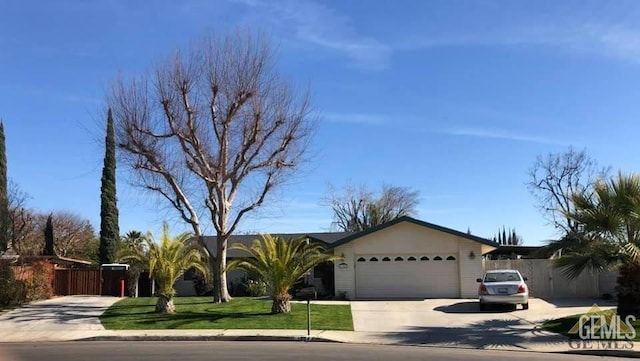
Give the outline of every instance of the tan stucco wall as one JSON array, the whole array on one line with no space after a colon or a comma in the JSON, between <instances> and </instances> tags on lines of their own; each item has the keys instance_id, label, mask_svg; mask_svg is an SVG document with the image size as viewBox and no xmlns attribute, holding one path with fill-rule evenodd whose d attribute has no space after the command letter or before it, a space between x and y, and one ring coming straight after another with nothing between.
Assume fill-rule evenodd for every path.
<instances>
[{"instance_id":1,"label":"tan stucco wall","mask_svg":"<svg viewBox=\"0 0 640 361\"><path fill-rule=\"evenodd\" d=\"M456 254L459 261L460 293L462 298L477 297L477 287L475 279L481 276L483 271L482 264L482 244L460 237L418 225L408 222L402 222L362 237L346 244L335 248L334 253L345 258L341 261L335 262L335 286L336 296L345 291L347 298L355 298L355 255L421 254ZM469 256L472 251L475 256L472 260ZM340 268L341 263L346 264L346 268Z\"/></svg>"}]
</instances>

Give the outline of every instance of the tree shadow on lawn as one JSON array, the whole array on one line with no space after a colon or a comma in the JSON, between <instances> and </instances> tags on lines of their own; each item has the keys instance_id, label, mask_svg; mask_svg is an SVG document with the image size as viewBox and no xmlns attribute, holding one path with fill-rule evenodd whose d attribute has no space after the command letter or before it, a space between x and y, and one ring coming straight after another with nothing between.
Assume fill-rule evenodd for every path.
<instances>
[{"instance_id":1,"label":"tree shadow on lawn","mask_svg":"<svg viewBox=\"0 0 640 361\"><path fill-rule=\"evenodd\" d=\"M126 327L123 328L128 328L132 325L144 326L145 330L150 325L162 325L157 329L177 329L189 325L205 324L210 325L226 319L233 319L235 320L252 318L264 316L270 316L273 314L266 312L217 312L210 310L206 310L202 312L193 312L185 311L172 314L159 314L152 311L127 315L103 315L102 320L108 324L112 319L118 320L118 318L127 317ZM211 327L195 327L195 329L206 329Z\"/></svg>"}]
</instances>

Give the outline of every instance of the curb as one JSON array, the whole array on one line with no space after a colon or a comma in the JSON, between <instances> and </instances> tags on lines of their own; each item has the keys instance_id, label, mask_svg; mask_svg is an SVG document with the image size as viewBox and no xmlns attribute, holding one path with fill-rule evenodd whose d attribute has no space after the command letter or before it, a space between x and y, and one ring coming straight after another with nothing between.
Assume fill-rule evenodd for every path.
<instances>
[{"instance_id":1,"label":"curb","mask_svg":"<svg viewBox=\"0 0 640 361\"><path fill-rule=\"evenodd\" d=\"M77 339L72 341L246 341L265 341L288 342L312 342L335 343L342 343L342 342L315 336L269 336L265 335L245 336L226 336L222 335L200 336L164 336L160 335L156 336L152 335L146 335L142 336L99 336Z\"/></svg>"},{"instance_id":2,"label":"curb","mask_svg":"<svg viewBox=\"0 0 640 361\"><path fill-rule=\"evenodd\" d=\"M640 351L628 350L576 350L572 351L555 352L559 354L576 355L595 356L604 357L609 357L632 358L640 358Z\"/></svg>"}]
</instances>

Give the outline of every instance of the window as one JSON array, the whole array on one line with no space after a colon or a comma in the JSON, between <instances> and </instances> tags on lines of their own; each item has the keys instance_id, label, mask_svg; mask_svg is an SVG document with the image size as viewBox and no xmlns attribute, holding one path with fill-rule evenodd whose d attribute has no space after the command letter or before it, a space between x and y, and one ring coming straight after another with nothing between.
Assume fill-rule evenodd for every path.
<instances>
[{"instance_id":1,"label":"window","mask_svg":"<svg viewBox=\"0 0 640 361\"><path fill-rule=\"evenodd\" d=\"M388 262L392 260L388 257L385 257L381 260L384 262Z\"/></svg>"},{"instance_id":2,"label":"window","mask_svg":"<svg viewBox=\"0 0 640 361\"><path fill-rule=\"evenodd\" d=\"M515 272L489 272L485 274L484 283L498 282L521 281L521 278L519 274Z\"/></svg>"},{"instance_id":3,"label":"window","mask_svg":"<svg viewBox=\"0 0 640 361\"><path fill-rule=\"evenodd\" d=\"M407 261L416 261L416 258L412 256L411 256L407 258Z\"/></svg>"},{"instance_id":4,"label":"window","mask_svg":"<svg viewBox=\"0 0 640 361\"><path fill-rule=\"evenodd\" d=\"M377 262L378 260L378 258L374 257L373 257L368 261L373 262Z\"/></svg>"},{"instance_id":5,"label":"window","mask_svg":"<svg viewBox=\"0 0 640 361\"><path fill-rule=\"evenodd\" d=\"M403 258L398 256L398 257L395 258L395 261L403 261L404 259Z\"/></svg>"},{"instance_id":6,"label":"window","mask_svg":"<svg viewBox=\"0 0 640 361\"><path fill-rule=\"evenodd\" d=\"M357 260L357 262L364 262L367 260L363 257L359 257Z\"/></svg>"},{"instance_id":7,"label":"window","mask_svg":"<svg viewBox=\"0 0 640 361\"><path fill-rule=\"evenodd\" d=\"M437 256L432 259L436 261L441 261L443 260L442 257L438 256Z\"/></svg>"},{"instance_id":8,"label":"window","mask_svg":"<svg viewBox=\"0 0 640 361\"><path fill-rule=\"evenodd\" d=\"M191 268L185 272L183 276L183 280L187 281L191 281L195 280L196 276L197 270L193 268Z\"/></svg>"},{"instance_id":9,"label":"window","mask_svg":"<svg viewBox=\"0 0 640 361\"><path fill-rule=\"evenodd\" d=\"M427 256L423 256L419 259L422 261L429 261L429 258Z\"/></svg>"},{"instance_id":10,"label":"window","mask_svg":"<svg viewBox=\"0 0 640 361\"><path fill-rule=\"evenodd\" d=\"M455 260L457 259L453 256L450 256L445 259L449 261Z\"/></svg>"},{"instance_id":11,"label":"window","mask_svg":"<svg viewBox=\"0 0 640 361\"><path fill-rule=\"evenodd\" d=\"M312 275L313 278L319 279L321 278L323 273L326 266L323 264L319 264L321 265L318 265L313 268Z\"/></svg>"}]
</instances>

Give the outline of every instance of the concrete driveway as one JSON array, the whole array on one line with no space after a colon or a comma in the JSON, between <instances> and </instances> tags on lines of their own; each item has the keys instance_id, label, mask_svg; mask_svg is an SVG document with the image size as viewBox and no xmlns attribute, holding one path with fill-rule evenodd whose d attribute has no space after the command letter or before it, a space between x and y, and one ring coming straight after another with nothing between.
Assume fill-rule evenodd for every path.
<instances>
[{"instance_id":1,"label":"concrete driveway","mask_svg":"<svg viewBox=\"0 0 640 361\"><path fill-rule=\"evenodd\" d=\"M98 317L120 298L115 297L103 296L65 296L43 301L34 302L6 313L0 314L0 338L1 342L21 341L36 338L46 341L49 336L53 340L60 340L60 333L67 333L70 339L76 334L91 331L104 330Z\"/></svg>"},{"instance_id":2,"label":"concrete driveway","mask_svg":"<svg viewBox=\"0 0 640 361\"><path fill-rule=\"evenodd\" d=\"M415 344L477 348L520 348L525 349L545 347L552 349L556 346L566 347L566 341L564 337L541 330L538 326L545 320L587 312L594 302L601 306L616 306L609 301L575 299L557 300L530 299L530 309L525 311L519 308L515 312L510 308L497 308L487 311L479 311L477 300L451 299L429 299L422 301L355 301L351 303L355 331L366 332L392 343Z\"/></svg>"}]
</instances>

